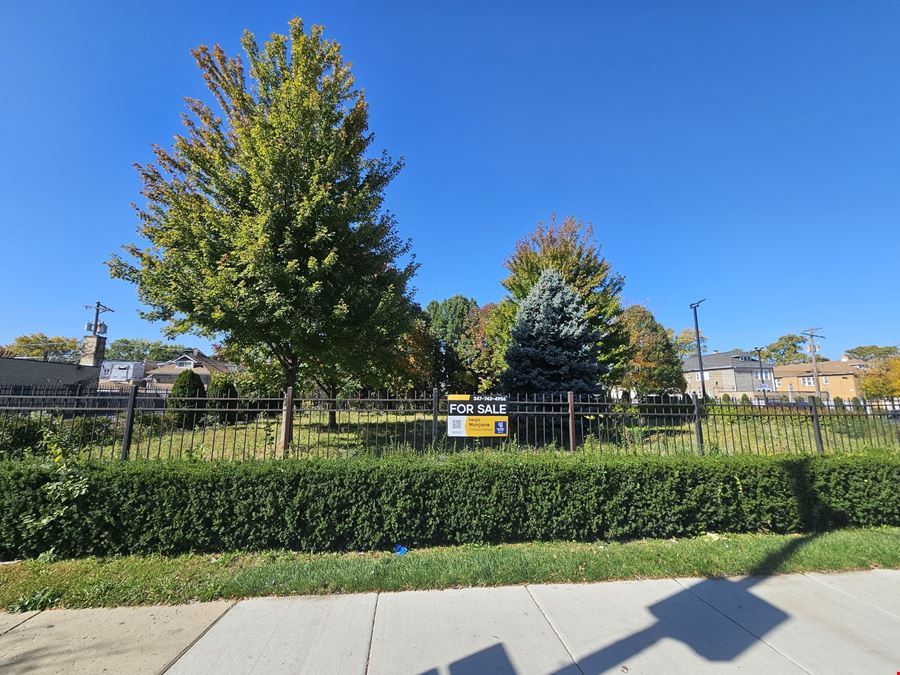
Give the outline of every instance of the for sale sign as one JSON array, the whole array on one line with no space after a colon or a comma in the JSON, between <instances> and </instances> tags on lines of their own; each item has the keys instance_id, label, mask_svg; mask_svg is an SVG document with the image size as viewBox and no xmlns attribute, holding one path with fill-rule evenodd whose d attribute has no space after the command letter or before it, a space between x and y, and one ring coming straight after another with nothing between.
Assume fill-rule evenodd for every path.
<instances>
[{"instance_id":1,"label":"for sale sign","mask_svg":"<svg viewBox=\"0 0 900 675\"><path fill-rule=\"evenodd\" d=\"M449 394L448 399L448 427L447 434L451 437L508 437L508 429L507 396L486 394L479 395L457 394Z\"/></svg>"}]
</instances>

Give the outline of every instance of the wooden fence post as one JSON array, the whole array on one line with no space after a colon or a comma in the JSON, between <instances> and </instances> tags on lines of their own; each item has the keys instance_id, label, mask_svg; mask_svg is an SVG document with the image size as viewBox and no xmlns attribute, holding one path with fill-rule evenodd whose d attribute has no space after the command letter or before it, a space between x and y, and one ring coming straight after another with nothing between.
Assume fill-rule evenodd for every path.
<instances>
[{"instance_id":1,"label":"wooden fence post","mask_svg":"<svg viewBox=\"0 0 900 675\"><path fill-rule=\"evenodd\" d=\"M285 392L282 415L282 423L280 432L280 436L277 449L282 451L283 457L287 457L292 440L293 422L293 387L288 387Z\"/></svg>"},{"instance_id":2,"label":"wooden fence post","mask_svg":"<svg viewBox=\"0 0 900 675\"><path fill-rule=\"evenodd\" d=\"M433 449L437 441L438 433L438 423L439 401L439 388L434 386L432 394L432 440L431 445Z\"/></svg>"}]
</instances>

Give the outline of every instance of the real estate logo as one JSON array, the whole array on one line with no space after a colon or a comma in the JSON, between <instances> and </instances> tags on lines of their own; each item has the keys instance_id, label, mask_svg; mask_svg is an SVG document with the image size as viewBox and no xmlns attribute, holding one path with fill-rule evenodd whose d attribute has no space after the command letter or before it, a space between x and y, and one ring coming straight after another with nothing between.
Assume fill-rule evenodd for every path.
<instances>
[{"instance_id":1,"label":"real estate logo","mask_svg":"<svg viewBox=\"0 0 900 675\"><path fill-rule=\"evenodd\" d=\"M447 435L451 437L508 437L508 414L507 410L508 398L504 395L483 394L479 395L457 394L449 394L448 399L448 420Z\"/></svg>"}]
</instances>

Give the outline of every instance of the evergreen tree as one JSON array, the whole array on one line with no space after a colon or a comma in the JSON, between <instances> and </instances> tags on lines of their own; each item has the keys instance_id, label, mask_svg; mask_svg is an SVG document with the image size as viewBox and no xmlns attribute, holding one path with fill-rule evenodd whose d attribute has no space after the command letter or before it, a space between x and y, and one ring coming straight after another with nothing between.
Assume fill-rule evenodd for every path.
<instances>
[{"instance_id":1,"label":"evergreen tree","mask_svg":"<svg viewBox=\"0 0 900 675\"><path fill-rule=\"evenodd\" d=\"M238 393L230 375L214 374L211 378L207 393L209 408L216 410L215 417L219 422L226 424L233 424L237 418L237 403Z\"/></svg>"},{"instance_id":2,"label":"evergreen tree","mask_svg":"<svg viewBox=\"0 0 900 675\"><path fill-rule=\"evenodd\" d=\"M586 317L586 307L576 291L566 285L561 275L554 268L543 271L537 282L520 305L512 332L512 340L506 353L507 369L501 378L501 385L504 390L513 393L543 393L569 391L588 393L597 391L601 368L597 356L598 335Z\"/></svg>"},{"instance_id":3,"label":"evergreen tree","mask_svg":"<svg viewBox=\"0 0 900 675\"><path fill-rule=\"evenodd\" d=\"M166 406L175 421L176 426L185 429L191 429L202 419L202 413L194 411L205 407L206 390L200 376L192 369L186 369L178 375L166 402Z\"/></svg>"},{"instance_id":4,"label":"evergreen tree","mask_svg":"<svg viewBox=\"0 0 900 675\"><path fill-rule=\"evenodd\" d=\"M639 305L632 305L624 310L621 320L627 332L629 343L629 355L622 382L622 386L640 395L672 393L676 392L683 393L687 387L676 348L663 326L657 322L650 311Z\"/></svg>"}]
</instances>

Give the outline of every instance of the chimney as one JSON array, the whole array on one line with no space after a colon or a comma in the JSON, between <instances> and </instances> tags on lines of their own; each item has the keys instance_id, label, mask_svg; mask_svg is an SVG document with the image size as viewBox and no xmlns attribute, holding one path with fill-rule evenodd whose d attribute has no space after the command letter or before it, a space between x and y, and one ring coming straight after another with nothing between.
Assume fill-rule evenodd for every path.
<instances>
[{"instance_id":1,"label":"chimney","mask_svg":"<svg viewBox=\"0 0 900 675\"><path fill-rule=\"evenodd\" d=\"M84 366L88 366L99 367L103 360L105 352L106 337L98 335L88 335L83 338L81 349L81 355L79 365Z\"/></svg>"}]
</instances>

